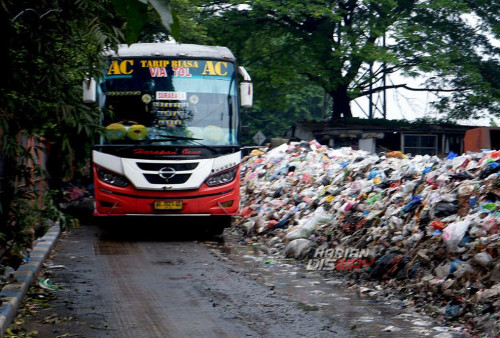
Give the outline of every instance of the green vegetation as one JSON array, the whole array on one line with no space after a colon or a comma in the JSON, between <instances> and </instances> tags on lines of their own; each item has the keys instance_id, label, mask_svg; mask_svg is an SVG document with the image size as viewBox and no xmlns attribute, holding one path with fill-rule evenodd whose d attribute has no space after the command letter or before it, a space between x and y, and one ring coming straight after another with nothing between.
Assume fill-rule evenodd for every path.
<instances>
[{"instance_id":1,"label":"green vegetation","mask_svg":"<svg viewBox=\"0 0 500 338\"><path fill-rule=\"evenodd\" d=\"M389 89L423 90L441 95L434 105L434 109L453 119L478 117L486 113L500 115L500 94L498 48L492 40L500 35L500 1L445 0L431 1L399 0L346 0L324 1L317 0L299 1L256 0L252 1L233 0L227 2L197 1L204 6L203 19L210 35L220 44L227 45L238 54L240 62L246 66L255 82L256 108L244 115L252 134L261 129L267 136L275 136L293 121L307 116L295 113L303 107L318 120L324 116L333 119L351 117L351 102L355 99ZM382 83L383 70L388 74L403 74L409 77L425 76L429 79L423 88L413 88L406 83ZM268 127L263 126L275 116L277 111L279 118Z\"/></svg>"},{"instance_id":2,"label":"green vegetation","mask_svg":"<svg viewBox=\"0 0 500 338\"><path fill-rule=\"evenodd\" d=\"M97 106L87 105L82 102L82 80L89 76L99 77L104 62L101 52L105 46L115 46L124 39L122 31L128 22L128 32L138 29L130 18L117 16L110 1L75 0L32 1L0 0L0 23L3 34L0 50L2 62L0 81L0 143L1 147L0 186L0 269L4 262L14 266L19 264L24 254L36 235L35 230L46 228L41 222L48 217L64 225L68 223L64 215L58 211L48 191L57 191L74 170L82 166L89 157L89 142L96 137L99 130ZM39 158L48 153L47 172L43 171L39 164ZM138 0L127 0L120 3L131 5ZM155 5L167 4L165 1L149 1ZM50 190L42 185L48 179ZM47 198L46 204L38 202ZM168 15L164 10L161 15Z\"/></svg>"}]
</instances>

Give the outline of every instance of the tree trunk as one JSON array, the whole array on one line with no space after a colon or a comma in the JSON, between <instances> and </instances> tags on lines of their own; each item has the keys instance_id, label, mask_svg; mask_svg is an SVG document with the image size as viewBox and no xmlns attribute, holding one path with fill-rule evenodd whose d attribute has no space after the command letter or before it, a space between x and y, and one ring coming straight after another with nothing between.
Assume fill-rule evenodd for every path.
<instances>
[{"instance_id":1,"label":"tree trunk","mask_svg":"<svg viewBox=\"0 0 500 338\"><path fill-rule=\"evenodd\" d=\"M332 120L339 120L337 119L352 117L352 114L350 106L350 99L347 92L347 86L339 86L335 91L331 93L332 99L333 99Z\"/></svg>"}]
</instances>

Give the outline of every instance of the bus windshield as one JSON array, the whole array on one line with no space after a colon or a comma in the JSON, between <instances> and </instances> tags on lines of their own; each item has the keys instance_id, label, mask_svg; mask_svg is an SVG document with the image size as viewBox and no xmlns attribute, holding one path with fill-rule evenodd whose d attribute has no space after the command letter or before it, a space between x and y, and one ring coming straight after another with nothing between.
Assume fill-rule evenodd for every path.
<instances>
[{"instance_id":1,"label":"bus windshield","mask_svg":"<svg viewBox=\"0 0 500 338\"><path fill-rule=\"evenodd\" d=\"M150 140L156 140L154 144L171 144L188 143L193 138L196 142L208 145L237 145L238 109L235 68L233 63L224 61L212 60L141 58L110 59L109 67L100 87L102 98L101 103L104 108L103 126L106 128L105 135L102 139L102 144L120 144Z\"/></svg>"}]
</instances>

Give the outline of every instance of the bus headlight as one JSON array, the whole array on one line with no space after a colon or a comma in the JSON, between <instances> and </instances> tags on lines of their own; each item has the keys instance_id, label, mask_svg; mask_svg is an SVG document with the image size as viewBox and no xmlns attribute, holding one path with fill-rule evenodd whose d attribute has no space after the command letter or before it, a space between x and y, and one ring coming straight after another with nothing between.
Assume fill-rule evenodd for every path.
<instances>
[{"instance_id":1,"label":"bus headlight","mask_svg":"<svg viewBox=\"0 0 500 338\"><path fill-rule=\"evenodd\" d=\"M235 178L239 167L235 167L230 169L216 174L211 176L206 180L206 184L209 186L215 186L219 185L226 184L233 181Z\"/></svg>"},{"instance_id":2,"label":"bus headlight","mask_svg":"<svg viewBox=\"0 0 500 338\"><path fill-rule=\"evenodd\" d=\"M125 177L104 169L100 167L96 168L99 179L104 182L115 186L121 187L125 187L129 185L131 183Z\"/></svg>"}]
</instances>

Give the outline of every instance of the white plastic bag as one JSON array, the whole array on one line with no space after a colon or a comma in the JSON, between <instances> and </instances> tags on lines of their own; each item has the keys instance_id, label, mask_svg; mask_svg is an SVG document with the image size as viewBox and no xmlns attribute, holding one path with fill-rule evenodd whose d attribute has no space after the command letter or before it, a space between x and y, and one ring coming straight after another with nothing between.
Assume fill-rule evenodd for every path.
<instances>
[{"instance_id":1,"label":"white plastic bag","mask_svg":"<svg viewBox=\"0 0 500 338\"><path fill-rule=\"evenodd\" d=\"M301 220L301 222L297 226L293 228L287 233L286 238L289 242L290 241L300 238L307 238L313 233L317 226L324 224L331 219L331 215L327 214L325 210L321 207L318 207L315 211L309 218Z\"/></svg>"},{"instance_id":2,"label":"white plastic bag","mask_svg":"<svg viewBox=\"0 0 500 338\"><path fill-rule=\"evenodd\" d=\"M459 243L460 243L469 227L470 223L469 219L467 217L466 219L449 224L443 231L443 239L446 244L450 250L455 251L457 250Z\"/></svg>"}]
</instances>

